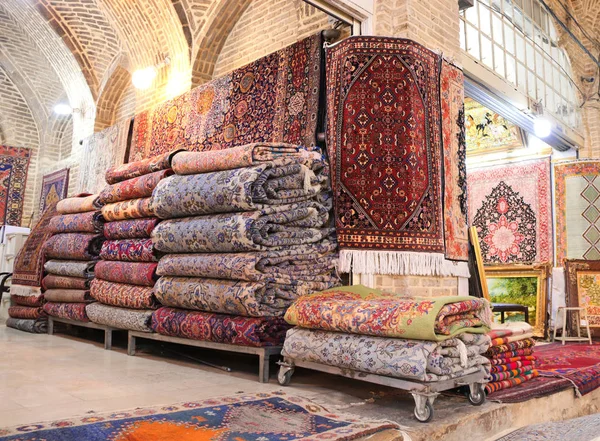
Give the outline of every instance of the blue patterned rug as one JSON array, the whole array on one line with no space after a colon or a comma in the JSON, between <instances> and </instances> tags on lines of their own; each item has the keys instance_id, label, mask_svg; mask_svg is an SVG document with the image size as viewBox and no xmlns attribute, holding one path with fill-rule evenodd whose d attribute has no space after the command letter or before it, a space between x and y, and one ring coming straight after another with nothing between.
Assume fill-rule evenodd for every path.
<instances>
[{"instance_id":1,"label":"blue patterned rug","mask_svg":"<svg viewBox=\"0 0 600 441\"><path fill-rule=\"evenodd\" d=\"M242 395L154 408L137 409L133 411L94 415L64 420L0 429L0 441L106 441L193 441L290 441L294 440L313 441L323 440L334 441L348 441L391 428L397 428L395 424L384 421L370 421L350 416L332 413L307 399L277 392L251 395Z\"/></svg>"},{"instance_id":2,"label":"blue patterned rug","mask_svg":"<svg viewBox=\"0 0 600 441\"><path fill-rule=\"evenodd\" d=\"M600 430L600 414L595 414L587 416L564 421L539 424L525 427L516 431L497 440L498 441L563 441L567 440L574 441L591 441L599 438Z\"/></svg>"}]
</instances>

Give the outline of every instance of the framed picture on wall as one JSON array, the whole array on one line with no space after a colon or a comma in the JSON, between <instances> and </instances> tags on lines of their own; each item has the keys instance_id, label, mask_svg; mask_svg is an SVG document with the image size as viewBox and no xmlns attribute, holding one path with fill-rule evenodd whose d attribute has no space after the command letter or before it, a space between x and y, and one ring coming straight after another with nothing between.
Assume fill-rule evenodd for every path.
<instances>
[{"instance_id":1,"label":"framed picture on wall","mask_svg":"<svg viewBox=\"0 0 600 441\"><path fill-rule=\"evenodd\" d=\"M590 328L600 328L600 261L580 260L570 259L566 261L566 278L567 306L574 307L585 307Z\"/></svg>"},{"instance_id":2,"label":"framed picture on wall","mask_svg":"<svg viewBox=\"0 0 600 441\"><path fill-rule=\"evenodd\" d=\"M534 328L534 337L544 337L547 329L547 284L549 265L496 265L494 266L485 266L485 277L487 289L488 300L494 304L515 305L528 306L528 321ZM525 313L516 311L507 313L506 321L525 321Z\"/></svg>"}]
</instances>

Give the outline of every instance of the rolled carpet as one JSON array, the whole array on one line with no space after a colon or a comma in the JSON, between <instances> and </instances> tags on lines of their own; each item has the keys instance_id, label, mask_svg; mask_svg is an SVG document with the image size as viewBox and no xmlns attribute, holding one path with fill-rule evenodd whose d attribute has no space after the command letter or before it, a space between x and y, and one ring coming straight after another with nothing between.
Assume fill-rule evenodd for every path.
<instances>
[{"instance_id":1,"label":"rolled carpet","mask_svg":"<svg viewBox=\"0 0 600 441\"><path fill-rule=\"evenodd\" d=\"M100 258L104 260L117 261L144 262L152 262L157 260L157 258L154 254L153 240L149 238L147 239L134 239L112 240L105 241L100 252Z\"/></svg>"},{"instance_id":2,"label":"rolled carpet","mask_svg":"<svg viewBox=\"0 0 600 441\"><path fill-rule=\"evenodd\" d=\"M155 286L155 293L159 302L166 306L220 313L253 317L282 316L290 305L298 296L316 291L327 284L316 282L297 282L292 285L280 285L269 281L257 282L251 282L232 280L164 276L159 279Z\"/></svg>"},{"instance_id":3,"label":"rolled carpet","mask_svg":"<svg viewBox=\"0 0 600 441\"><path fill-rule=\"evenodd\" d=\"M49 227L53 233L73 233L82 232L97 233L103 230L104 219L100 211L90 211L90 212L71 214L59 215L52 218Z\"/></svg>"},{"instance_id":4,"label":"rolled carpet","mask_svg":"<svg viewBox=\"0 0 600 441\"><path fill-rule=\"evenodd\" d=\"M25 296L23 295L15 295L11 295L11 299L13 303L19 306L38 307L42 307L44 300L44 295L42 294Z\"/></svg>"},{"instance_id":5,"label":"rolled carpet","mask_svg":"<svg viewBox=\"0 0 600 441\"><path fill-rule=\"evenodd\" d=\"M91 322L116 328L133 330L143 332L153 332L149 325L152 316L153 310L139 310L115 307L106 305L99 303L92 303L87 305L86 310L88 316Z\"/></svg>"},{"instance_id":6,"label":"rolled carpet","mask_svg":"<svg viewBox=\"0 0 600 441\"><path fill-rule=\"evenodd\" d=\"M323 292L301 297L293 303L286 313L285 318L290 324L306 328L385 337L392 337L421 340L442 341L464 332L473 333L485 333L489 331L492 316L489 304L486 300L467 296L454 296L430 298L406 297L396 294L386 293L360 285L347 287L333 288Z\"/></svg>"},{"instance_id":7,"label":"rolled carpet","mask_svg":"<svg viewBox=\"0 0 600 441\"><path fill-rule=\"evenodd\" d=\"M115 203L132 199L146 198L151 196L154 189L161 180L169 176L173 173L171 170L163 170L133 178L117 183L105 187L99 195L98 199L103 204Z\"/></svg>"},{"instance_id":8,"label":"rolled carpet","mask_svg":"<svg viewBox=\"0 0 600 441\"><path fill-rule=\"evenodd\" d=\"M46 300L49 302L60 303L88 303L93 301L89 290L67 289L52 289L45 291L44 295Z\"/></svg>"},{"instance_id":9,"label":"rolled carpet","mask_svg":"<svg viewBox=\"0 0 600 441\"><path fill-rule=\"evenodd\" d=\"M59 276L52 274L48 274L42 281L42 285L45 290L56 289L64 289L85 290L89 290L90 282L91 278L70 277L66 276Z\"/></svg>"},{"instance_id":10,"label":"rolled carpet","mask_svg":"<svg viewBox=\"0 0 600 441\"><path fill-rule=\"evenodd\" d=\"M44 310L48 315L60 318L68 319L76 321L87 322L89 321L88 317L87 317L85 308L89 303L59 303L49 302L44 305Z\"/></svg>"},{"instance_id":11,"label":"rolled carpet","mask_svg":"<svg viewBox=\"0 0 600 441\"><path fill-rule=\"evenodd\" d=\"M172 158L172 167L176 174L183 175L195 174L248 167L281 158L295 158L302 161L322 161L322 155L317 148L308 149L304 147L285 143L252 143L231 148L197 152L179 152Z\"/></svg>"},{"instance_id":12,"label":"rolled carpet","mask_svg":"<svg viewBox=\"0 0 600 441\"><path fill-rule=\"evenodd\" d=\"M96 195L82 194L83 195L63 199L58 202L56 208L58 213L63 214L69 214L89 212L98 210L101 206Z\"/></svg>"},{"instance_id":13,"label":"rolled carpet","mask_svg":"<svg viewBox=\"0 0 600 441\"><path fill-rule=\"evenodd\" d=\"M38 334L47 333L47 319L46 317L38 319L22 319L9 317L6 322L7 327L30 333L36 333Z\"/></svg>"},{"instance_id":14,"label":"rolled carpet","mask_svg":"<svg viewBox=\"0 0 600 441\"><path fill-rule=\"evenodd\" d=\"M105 179L108 184L112 184L161 170L167 169L171 167L171 161L174 155L182 150L175 150L170 152L142 160L129 163L114 167L108 169L105 175Z\"/></svg>"},{"instance_id":15,"label":"rolled carpet","mask_svg":"<svg viewBox=\"0 0 600 441\"><path fill-rule=\"evenodd\" d=\"M104 304L120 307L139 309L153 309L157 307L156 299L152 287L134 285L110 282L98 279L94 279L91 284L91 296L96 300Z\"/></svg>"},{"instance_id":16,"label":"rolled carpet","mask_svg":"<svg viewBox=\"0 0 600 441\"><path fill-rule=\"evenodd\" d=\"M46 257L52 259L68 259L89 261L97 257L100 251L104 238L102 235L91 233L66 233L53 236L45 243L45 249Z\"/></svg>"},{"instance_id":17,"label":"rolled carpet","mask_svg":"<svg viewBox=\"0 0 600 441\"><path fill-rule=\"evenodd\" d=\"M102 208L102 214L107 221L111 222L120 220L141 218L154 217L155 214L151 204L151 198L147 198L133 199L106 205Z\"/></svg>"},{"instance_id":18,"label":"rolled carpet","mask_svg":"<svg viewBox=\"0 0 600 441\"><path fill-rule=\"evenodd\" d=\"M268 251L245 253L209 253L187 254L168 254L162 257L158 263L157 274L162 276L166 275L188 277L200 277L235 280L258 281L266 279L274 280L280 283L291 283L295 280L308 280L326 282L333 279L338 256L332 252L338 247L335 243L327 242L321 242L310 246L302 246L276 251Z\"/></svg>"},{"instance_id":19,"label":"rolled carpet","mask_svg":"<svg viewBox=\"0 0 600 441\"><path fill-rule=\"evenodd\" d=\"M8 308L8 313L9 317L23 319L37 319L45 316L45 313L42 307L17 306L12 306Z\"/></svg>"},{"instance_id":20,"label":"rolled carpet","mask_svg":"<svg viewBox=\"0 0 600 441\"><path fill-rule=\"evenodd\" d=\"M95 278L120 283L125 283L153 287L157 278L156 275L157 263L137 262L107 261L99 261L95 268Z\"/></svg>"},{"instance_id":21,"label":"rolled carpet","mask_svg":"<svg viewBox=\"0 0 600 441\"><path fill-rule=\"evenodd\" d=\"M489 338L482 334L461 334L454 338L441 342L409 340L396 338L377 337L343 333L313 330L296 327L288 331L285 339L282 355L286 357L369 373L394 377L414 379L422 381L441 381L476 372L482 369L489 370L489 361L481 355L489 345ZM472 348L471 355L467 357L468 348L463 357L451 357L443 354L445 349L454 348L457 352L462 351L464 347Z\"/></svg>"},{"instance_id":22,"label":"rolled carpet","mask_svg":"<svg viewBox=\"0 0 600 441\"><path fill-rule=\"evenodd\" d=\"M123 220L106 223L104 225L104 238L113 240L118 239L149 238L152 231L160 220L156 218L143 218L141 219L135 219Z\"/></svg>"},{"instance_id":23,"label":"rolled carpet","mask_svg":"<svg viewBox=\"0 0 600 441\"><path fill-rule=\"evenodd\" d=\"M44 268L47 273L63 276L82 278L90 278L94 276L94 268L98 260L86 261L60 260L50 260L45 263Z\"/></svg>"},{"instance_id":24,"label":"rolled carpet","mask_svg":"<svg viewBox=\"0 0 600 441\"><path fill-rule=\"evenodd\" d=\"M285 333L289 327L283 319L275 317L251 318L184 310L167 307L163 307L153 312L151 326L153 331L163 335L200 340L254 347L273 346L282 344L285 337Z\"/></svg>"},{"instance_id":25,"label":"rolled carpet","mask_svg":"<svg viewBox=\"0 0 600 441\"><path fill-rule=\"evenodd\" d=\"M321 184L313 172L299 163L294 163L289 160L280 160L251 167L184 176L176 175L163 180L158 184L154 192L152 201L154 211L158 217L163 219L229 212L256 211L271 205L282 205L306 201L321 191Z\"/></svg>"},{"instance_id":26,"label":"rolled carpet","mask_svg":"<svg viewBox=\"0 0 600 441\"><path fill-rule=\"evenodd\" d=\"M167 253L224 252L241 252L284 249L288 247L318 242L329 237L331 230L319 227L325 223L315 208L309 207L281 206L284 211L267 214L262 211L222 214L174 219L161 222L152 233L152 238L155 249ZM315 227L308 227L301 224L305 221L314 223Z\"/></svg>"}]
</instances>

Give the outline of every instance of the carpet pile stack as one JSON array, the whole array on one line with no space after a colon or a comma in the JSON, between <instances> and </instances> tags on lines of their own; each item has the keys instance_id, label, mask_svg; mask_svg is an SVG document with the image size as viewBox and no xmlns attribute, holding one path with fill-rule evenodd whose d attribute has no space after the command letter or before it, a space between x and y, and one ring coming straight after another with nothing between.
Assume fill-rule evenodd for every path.
<instances>
[{"instance_id":1,"label":"carpet pile stack","mask_svg":"<svg viewBox=\"0 0 600 441\"><path fill-rule=\"evenodd\" d=\"M441 381L475 373L483 369L488 373L490 362L483 354L490 348L490 339L486 334L491 324L491 311L487 300L470 297L415 298L388 293L358 285L336 288L299 298L288 310L285 317L288 322L296 327L288 331L282 353L284 357L368 373L424 381Z\"/></svg>"},{"instance_id":2,"label":"carpet pile stack","mask_svg":"<svg viewBox=\"0 0 600 441\"><path fill-rule=\"evenodd\" d=\"M535 368L536 359L534 352L535 340L533 340L533 328L526 322L514 322L503 325L498 325L487 334L491 340L491 347L484 355L489 358L492 365L490 374L491 380L485 387L488 394L517 386L538 376L538 372Z\"/></svg>"},{"instance_id":3,"label":"carpet pile stack","mask_svg":"<svg viewBox=\"0 0 600 441\"><path fill-rule=\"evenodd\" d=\"M46 274L42 282L45 302L43 309L48 315L83 322L89 321L85 309L87 304L93 301L90 295L90 283L94 276L94 269L102 243L104 239L102 232L104 221L100 209L101 205L96 195L83 194L75 197L64 199L58 202L57 209L58 214L50 220L49 229L53 236L48 239L44 245L44 252L46 259L44 267Z\"/></svg>"},{"instance_id":4,"label":"carpet pile stack","mask_svg":"<svg viewBox=\"0 0 600 441\"><path fill-rule=\"evenodd\" d=\"M153 210L162 221L151 234L155 250L166 254L159 261L157 273L161 276L155 287L156 298L163 306L152 315L152 330L163 335L249 346L265 346L281 344L289 327L282 318L286 310L298 296L334 286L339 282L335 274L336 242L328 225L331 206L327 165L320 151L287 144L263 143L246 145L218 151L176 153L171 164L175 174L161 181L153 193Z\"/></svg>"},{"instance_id":5,"label":"carpet pile stack","mask_svg":"<svg viewBox=\"0 0 600 441\"><path fill-rule=\"evenodd\" d=\"M152 193L160 181L172 174L171 167L172 152L159 156L109 169L106 174L106 180L109 185L99 194L99 201L104 204L102 213L107 222L104 226L105 241L100 252L101 261L96 265L96 278L91 285L91 296L98 302L88 306L87 313L93 322L117 328L149 332L148 326L152 312L159 306L154 295L157 262L150 234L158 223L152 204Z\"/></svg>"}]
</instances>

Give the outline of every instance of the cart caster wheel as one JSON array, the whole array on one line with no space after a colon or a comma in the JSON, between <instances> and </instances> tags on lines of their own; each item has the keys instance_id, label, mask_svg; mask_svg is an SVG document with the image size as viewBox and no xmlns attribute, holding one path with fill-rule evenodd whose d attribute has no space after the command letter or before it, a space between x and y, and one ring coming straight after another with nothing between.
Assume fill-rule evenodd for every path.
<instances>
[{"instance_id":1,"label":"cart caster wheel","mask_svg":"<svg viewBox=\"0 0 600 441\"><path fill-rule=\"evenodd\" d=\"M433 407L429 401L426 401L424 409L421 413L416 405L414 411L414 414L418 421L424 423L428 422L433 418L434 412Z\"/></svg>"},{"instance_id":2,"label":"cart caster wheel","mask_svg":"<svg viewBox=\"0 0 600 441\"><path fill-rule=\"evenodd\" d=\"M289 369L285 370L282 366L278 374L277 380L278 378L278 383L282 386L287 386L290 384L292 375L293 375L294 371L293 369Z\"/></svg>"},{"instance_id":3,"label":"cart caster wheel","mask_svg":"<svg viewBox=\"0 0 600 441\"><path fill-rule=\"evenodd\" d=\"M477 390L475 394L474 394L470 392L468 396L468 399L470 403L474 406L479 406L483 404L486 400L485 388L483 384L478 384L476 388Z\"/></svg>"}]
</instances>

